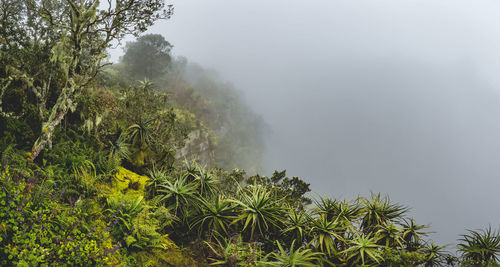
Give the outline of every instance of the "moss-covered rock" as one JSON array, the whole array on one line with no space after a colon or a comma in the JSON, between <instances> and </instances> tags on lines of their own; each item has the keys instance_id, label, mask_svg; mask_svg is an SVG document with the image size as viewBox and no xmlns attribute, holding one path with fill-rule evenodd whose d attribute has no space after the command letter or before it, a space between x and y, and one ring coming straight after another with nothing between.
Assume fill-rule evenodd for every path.
<instances>
[{"instance_id":1,"label":"moss-covered rock","mask_svg":"<svg viewBox=\"0 0 500 267\"><path fill-rule=\"evenodd\" d=\"M128 200L135 199L140 197L144 197L146 186L149 179L147 176L143 176L135 173L122 167L118 167L117 171L114 176L112 182L112 191L108 198L113 198L117 197L124 200Z\"/></svg>"}]
</instances>

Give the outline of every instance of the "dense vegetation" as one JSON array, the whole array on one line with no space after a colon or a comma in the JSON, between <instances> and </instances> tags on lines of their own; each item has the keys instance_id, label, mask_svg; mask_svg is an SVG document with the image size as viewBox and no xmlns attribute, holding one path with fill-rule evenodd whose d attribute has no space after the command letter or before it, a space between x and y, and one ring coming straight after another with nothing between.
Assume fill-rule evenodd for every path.
<instances>
[{"instance_id":1,"label":"dense vegetation","mask_svg":"<svg viewBox=\"0 0 500 267\"><path fill-rule=\"evenodd\" d=\"M105 54L112 42L122 39L127 34L140 34L157 19L169 18L173 8L158 0L122 0L104 7L97 1L30 1L0 0L0 156L0 266L91 266L95 265L152 266L366 266L453 265L476 266L497 265L500 248L500 235L490 228L468 232L459 240L457 257L426 238L426 227L405 216L408 208L390 201L388 197L375 194L350 201L325 198L309 199L309 184L296 177L289 178L283 170L268 177L258 175L266 126L245 104L236 89L201 67L170 55L171 45L161 35L147 34L126 45L125 53L118 64L108 66Z\"/></svg>"}]
</instances>

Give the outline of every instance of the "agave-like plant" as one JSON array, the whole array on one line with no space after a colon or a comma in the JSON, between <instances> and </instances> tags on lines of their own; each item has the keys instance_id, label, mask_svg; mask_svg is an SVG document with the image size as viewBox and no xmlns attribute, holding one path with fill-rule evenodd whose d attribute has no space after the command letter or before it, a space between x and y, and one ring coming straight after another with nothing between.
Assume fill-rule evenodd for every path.
<instances>
[{"instance_id":1,"label":"agave-like plant","mask_svg":"<svg viewBox=\"0 0 500 267\"><path fill-rule=\"evenodd\" d=\"M275 198L272 194L266 187L258 185L254 185L243 189L240 196L240 200L231 200L240 206L240 211L241 215L236 218L233 223L239 222L243 222L243 232L249 228L250 228L250 240L254 240L256 229L261 236L273 226L279 228L284 218L284 209L279 200Z\"/></svg>"},{"instance_id":2,"label":"agave-like plant","mask_svg":"<svg viewBox=\"0 0 500 267\"><path fill-rule=\"evenodd\" d=\"M167 206L174 211L174 215L178 216L179 214L186 215L188 210L198 201L197 194L197 187L195 184L187 182L187 179L185 175L182 175L173 181L167 180L158 186L159 189L157 190L158 194L156 198L155 197L155 202L159 203L163 203Z\"/></svg>"},{"instance_id":3,"label":"agave-like plant","mask_svg":"<svg viewBox=\"0 0 500 267\"><path fill-rule=\"evenodd\" d=\"M194 181L195 177L198 173L200 165L195 161L194 160L192 161L184 160L185 169L184 167L185 172L188 174L188 180L190 181Z\"/></svg>"},{"instance_id":4,"label":"agave-like plant","mask_svg":"<svg viewBox=\"0 0 500 267\"><path fill-rule=\"evenodd\" d=\"M376 194L372 193L370 199L364 198L360 198L364 215L361 222L361 227L364 233L376 232L377 228L381 225L387 221L391 221L399 219L404 213L408 211L407 207L397 204L392 204L388 196L381 197L380 193Z\"/></svg>"},{"instance_id":5,"label":"agave-like plant","mask_svg":"<svg viewBox=\"0 0 500 267\"><path fill-rule=\"evenodd\" d=\"M173 179L169 174L169 173L166 169L162 168L158 168L153 164L151 169L149 170L148 175L150 179L149 180L147 185L150 195L155 196L160 185L167 183L167 181L173 180Z\"/></svg>"},{"instance_id":6,"label":"agave-like plant","mask_svg":"<svg viewBox=\"0 0 500 267\"><path fill-rule=\"evenodd\" d=\"M286 219L286 226L282 231L284 234L289 233L293 236L294 239L299 242L299 245L303 241L307 233L306 232L308 224L308 218L307 214L303 211L294 209L290 209L287 215L288 219L287 221Z\"/></svg>"},{"instance_id":7,"label":"agave-like plant","mask_svg":"<svg viewBox=\"0 0 500 267\"><path fill-rule=\"evenodd\" d=\"M285 250L282 246L278 240L277 242L279 253L273 252L272 251L271 255L275 260L270 262L266 262L267 267L268 266L293 267L298 266L302 266L311 267L318 266L318 263L321 259L322 253L318 252L314 252L310 249L294 248L295 241L293 241L290 248Z\"/></svg>"},{"instance_id":8,"label":"agave-like plant","mask_svg":"<svg viewBox=\"0 0 500 267\"><path fill-rule=\"evenodd\" d=\"M468 230L468 234L464 234L460 240L459 238L460 243L457 246L462 255L461 255L465 262L470 265L475 266L485 266L489 265L498 264L498 257L500 253L500 236L499 232L493 230L489 227L483 230Z\"/></svg>"},{"instance_id":9,"label":"agave-like plant","mask_svg":"<svg viewBox=\"0 0 500 267\"><path fill-rule=\"evenodd\" d=\"M440 246L437 245L433 242L426 244L424 250L426 259L424 264L426 267L441 266L447 266L446 257L447 259L448 253L444 250L447 246L448 245Z\"/></svg>"},{"instance_id":10,"label":"agave-like plant","mask_svg":"<svg viewBox=\"0 0 500 267\"><path fill-rule=\"evenodd\" d=\"M145 93L149 91L154 85L155 84L148 79L146 77L145 79L136 81L139 83L139 88L143 89L143 90Z\"/></svg>"},{"instance_id":11,"label":"agave-like plant","mask_svg":"<svg viewBox=\"0 0 500 267\"><path fill-rule=\"evenodd\" d=\"M380 237L378 244L388 247L393 248L402 248L403 246L401 234L402 234L402 228L397 227L395 224L389 221L386 221L386 222L379 226L378 230L375 234Z\"/></svg>"},{"instance_id":12,"label":"agave-like plant","mask_svg":"<svg viewBox=\"0 0 500 267\"><path fill-rule=\"evenodd\" d=\"M344 200L344 201L340 202L340 201L336 203L337 205L337 217L342 226L346 228L346 229L350 228L354 228L354 222L356 222L362 215L362 209L357 202L354 203L350 202Z\"/></svg>"},{"instance_id":13,"label":"agave-like plant","mask_svg":"<svg viewBox=\"0 0 500 267\"><path fill-rule=\"evenodd\" d=\"M456 263L460 261L459 260L458 257L450 254L449 254L445 256L445 260L446 266L455 266Z\"/></svg>"},{"instance_id":14,"label":"agave-like plant","mask_svg":"<svg viewBox=\"0 0 500 267\"><path fill-rule=\"evenodd\" d=\"M198 166L197 171L195 175L195 181L198 185L199 192L201 196L209 196L216 192L217 177L205 168Z\"/></svg>"},{"instance_id":15,"label":"agave-like plant","mask_svg":"<svg viewBox=\"0 0 500 267\"><path fill-rule=\"evenodd\" d=\"M127 138L126 134L123 134L120 129L118 135L119 133L119 135L117 139L113 142L109 141L110 148L110 152L109 153L108 158L111 159L114 157L116 157L120 159L129 159L130 157L130 152L129 147L131 145L127 142Z\"/></svg>"},{"instance_id":16,"label":"agave-like plant","mask_svg":"<svg viewBox=\"0 0 500 267\"><path fill-rule=\"evenodd\" d=\"M200 199L202 206L200 213L193 220L191 224L191 228L198 228L198 233L201 237L203 230L208 230L209 236L226 234L224 235L229 236L229 226L236 216L236 208L235 203L227 199L221 194L212 201L208 201L204 199Z\"/></svg>"},{"instance_id":17,"label":"agave-like plant","mask_svg":"<svg viewBox=\"0 0 500 267\"><path fill-rule=\"evenodd\" d=\"M373 237L371 233L365 235L364 233L360 234L356 233L354 238L348 241L349 247L341 253L346 256L347 261L351 263L351 266L359 265L360 262L364 266L370 260L374 263L379 264L383 259L381 249L380 251L381 246L377 244L379 237L375 235Z\"/></svg>"},{"instance_id":18,"label":"agave-like plant","mask_svg":"<svg viewBox=\"0 0 500 267\"><path fill-rule=\"evenodd\" d=\"M321 198L318 200L314 199L314 204L313 212L321 216L325 216L327 220L333 220L338 214L338 201L330 198L323 197L319 197Z\"/></svg>"},{"instance_id":19,"label":"agave-like plant","mask_svg":"<svg viewBox=\"0 0 500 267\"><path fill-rule=\"evenodd\" d=\"M201 166L198 162L194 161L194 160L190 162L186 160L184 161L185 167L184 171L188 181L191 182L197 183L200 196L209 197L215 193L216 193L217 189L218 180L216 175L212 171L208 170L206 166Z\"/></svg>"},{"instance_id":20,"label":"agave-like plant","mask_svg":"<svg viewBox=\"0 0 500 267\"><path fill-rule=\"evenodd\" d=\"M422 231L430 226L428 225L420 225L416 224L413 218L408 219L403 219L401 224L403 228L401 236L407 250L411 251L415 251L422 248L421 240L422 236L428 235L428 232Z\"/></svg>"},{"instance_id":21,"label":"agave-like plant","mask_svg":"<svg viewBox=\"0 0 500 267\"><path fill-rule=\"evenodd\" d=\"M126 131L127 132L127 136L126 140L130 141L130 143L136 146L141 149L143 149L150 144L152 140L152 135L154 118L142 121L138 122L128 127Z\"/></svg>"},{"instance_id":22,"label":"agave-like plant","mask_svg":"<svg viewBox=\"0 0 500 267\"><path fill-rule=\"evenodd\" d=\"M317 249L329 256L334 256L338 251L339 244L345 242L341 233L345 230L337 220L328 220L327 215L323 214L314 218L310 218L310 222L311 226L309 230L309 235L312 239L308 244L308 246L312 246Z\"/></svg>"}]
</instances>

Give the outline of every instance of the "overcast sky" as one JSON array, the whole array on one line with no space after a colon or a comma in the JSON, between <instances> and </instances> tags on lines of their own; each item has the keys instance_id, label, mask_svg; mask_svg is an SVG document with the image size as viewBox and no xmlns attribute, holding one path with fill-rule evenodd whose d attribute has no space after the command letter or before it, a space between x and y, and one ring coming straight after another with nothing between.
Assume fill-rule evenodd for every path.
<instances>
[{"instance_id":1,"label":"overcast sky","mask_svg":"<svg viewBox=\"0 0 500 267\"><path fill-rule=\"evenodd\" d=\"M422 224L432 223L431 230L439 232L432 237L441 243L453 243L465 229L485 228L489 224L496 228L500 223L500 85L500 1L486 0L332 0L328 1L256 0L175 0L175 13L171 20L158 23L149 31L163 34L174 46L173 53L219 71L225 79L244 91L249 103L273 128L265 157L267 174L276 169L286 169L290 176L298 176L311 183L313 191L326 196L352 199L359 195L369 195L370 191L387 193L394 201L411 206L411 214Z\"/></svg>"}]
</instances>

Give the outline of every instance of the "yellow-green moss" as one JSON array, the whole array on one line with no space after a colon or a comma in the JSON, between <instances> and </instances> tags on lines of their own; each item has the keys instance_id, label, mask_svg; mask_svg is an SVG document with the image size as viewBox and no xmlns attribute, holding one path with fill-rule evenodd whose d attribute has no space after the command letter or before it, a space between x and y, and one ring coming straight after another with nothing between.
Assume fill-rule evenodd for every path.
<instances>
[{"instance_id":1,"label":"yellow-green moss","mask_svg":"<svg viewBox=\"0 0 500 267\"><path fill-rule=\"evenodd\" d=\"M107 198L113 199L128 200L135 199L140 197L144 197L145 189L149 178L146 176L139 175L120 166L113 178L111 191Z\"/></svg>"}]
</instances>

